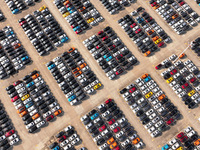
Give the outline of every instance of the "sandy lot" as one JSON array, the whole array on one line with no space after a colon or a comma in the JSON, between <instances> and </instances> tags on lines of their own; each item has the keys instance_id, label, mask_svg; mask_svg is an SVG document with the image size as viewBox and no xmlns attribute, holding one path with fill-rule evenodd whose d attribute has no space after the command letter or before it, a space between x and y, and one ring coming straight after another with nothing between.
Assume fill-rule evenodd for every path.
<instances>
[{"instance_id":1,"label":"sandy lot","mask_svg":"<svg viewBox=\"0 0 200 150\"><path fill-rule=\"evenodd\" d=\"M80 117L93 108L108 98L113 98L124 113L130 122L134 127L147 146L143 149L148 150L157 150L177 133L181 130L189 125L193 126L196 131L200 133L200 124L197 120L200 115L198 108L194 110L188 110L185 106L168 85L163 80L159 74L155 71L154 67L164 59L168 57L173 53L178 54L187 47L187 42L199 36L200 25L197 26L192 30L183 35L177 35L152 8L151 9L147 1L140 0L136 3L127 8L118 14L111 16L98 0L90 0L100 12L105 19L105 21L97 26L88 31L84 34L77 36L72 30L68 23L66 22L52 2L48 0L43 0L43 1L17 15L13 15L7 6L4 1L0 1L1 9L6 17L6 21L0 24L0 29L7 25L13 27L15 32L17 35L33 61L33 63L17 74L5 80L0 81L0 90L1 92L0 97L12 121L22 140L22 143L13 148L17 150L40 150L44 147L46 142L56 133L65 127L69 124L73 125L76 129L83 141L83 145L87 147L90 150L96 150L97 148L95 144L82 124L80 120ZM169 131L165 132L162 136L155 139L151 138L138 119L132 112L129 107L119 95L118 91L144 73L149 73L164 91L171 100L178 108L183 116L183 119L177 122ZM62 117L58 117L57 120L50 124L39 132L34 134L28 134L23 122L18 115L4 88L16 81L35 69L39 70L42 76L49 86L54 95L60 104L64 111L64 115ZM48 70L45 65L49 61L59 55L72 46L76 47L80 52L91 68L103 84L104 88L100 90L80 105L75 107L70 106L67 100ZM112 81L108 79L89 52L82 43L82 41L94 34L108 25L111 26L120 37L125 44L139 60L140 64L135 67L117 80ZM53 52L49 55L44 57L40 57L21 28L18 24L18 19L19 19L39 8L44 5L47 6L70 38L70 42L67 43L62 47ZM117 23L117 20L136 9L139 6L143 6L147 12L151 14L157 22L168 34L172 38L173 42L149 58L145 57L138 51L136 46ZM189 58L198 66L200 66L199 58L189 50L185 52ZM199 6L193 1L185 0L199 15L200 13Z\"/></svg>"}]
</instances>

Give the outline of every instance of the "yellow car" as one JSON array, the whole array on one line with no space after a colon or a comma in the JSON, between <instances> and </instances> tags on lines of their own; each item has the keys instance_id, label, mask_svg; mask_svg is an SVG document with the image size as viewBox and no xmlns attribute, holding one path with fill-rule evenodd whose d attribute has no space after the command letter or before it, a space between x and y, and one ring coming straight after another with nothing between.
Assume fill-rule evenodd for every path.
<instances>
[{"instance_id":1,"label":"yellow car","mask_svg":"<svg viewBox=\"0 0 200 150\"><path fill-rule=\"evenodd\" d=\"M91 18L87 20L87 23L90 23L94 21L94 18Z\"/></svg>"},{"instance_id":2,"label":"yellow car","mask_svg":"<svg viewBox=\"0 0 200 150\"><path fill-rule=\"evenodd\" d=\"M181 145L180 147L175 150L183 150L183 147Z\"/></svg>"},{"instance_id":3,"label":"yellow car","mask_svg":"<svg viewBox=\"0 0 200 150\"><path fill-rule=\"evenodd\" d=\"M158 44L163 40L159 38L159 39L154 42L156 44Z\"/></svg>"},{"instance_id":4,"label":"yellow car","mask_svg":"<svg viewBox=\"0 0 200 150\"><path fill-rule=\"evenodd\" d=\"M94 90L99 89L97 88L101 87L101 83L99 83L94 86Z\"/></svg>"},{"instance_id":5,"label":"yellow car","mask_svg":"<svg viewBox=\"0 0 200 150\"><path fill-rule=\"evenodd\" d=\"M40 7L39 11L43 11L45 8L46 10L46 6L42 6L44 7Z\"/></svg>"},{"instance_id":6,"label":"yellow car","mask_svg":"<svg viewBox=\"0 0 200 150\"><path fill-rule=\"evenodd\" d=\"M144 96L146 97L144 98L148 98L152 96L153 94L154 93L150 92Z\"/></svg>"},{"instance_id":7,"label":"yellow car","mask_svg":"<svg viewBox=\"0 0 200 150\"><path fill-rule=\"evenodd\" d=\"M69 15L71 14L68 12L64 13L63 16L64 18L68 16Z\"/></svg>"},{"instance_id":8,"label":"yellow car","mask_svg":"<svg viewBox=\"0 0 200 150\"><path fill-rule=\"evenodd\" d=\"M27 99L28 97L29 99L29 94L25 95L20 99L23 101Z\"/></svg>"},{"instance_id":9,"label":"yellow car","mask_svg":"<svg viewBox=\"0 0 200 150\"><path fill-rule=\"evenodd\" d=\"M194 95L196 91L194 90L193 90L189 92L188 95L189 96L193 96Z\"/></svg>"},{"instance_id":10,"label":"yellow car","mask_svg":"<svg viewBox=\"0 0 200 150\"><path fill-rule=\"evenodd\" d=\"M168 83L171 83L174 79L175 78L171 77L165 81Z\"/></svg>"}]
</instances>

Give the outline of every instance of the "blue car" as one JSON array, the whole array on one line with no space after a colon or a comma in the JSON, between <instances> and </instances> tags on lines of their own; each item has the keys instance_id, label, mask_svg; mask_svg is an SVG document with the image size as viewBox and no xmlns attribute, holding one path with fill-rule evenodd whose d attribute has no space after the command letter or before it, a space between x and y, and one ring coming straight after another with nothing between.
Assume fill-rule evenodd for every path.
<instances>
[{"instance_id":1,"label":"blue car","mask_svg":"<svg viewBox=\"0 0 200 150\"><path fill-rule=\"evenodd\" d=\"M56 66L57 65L53 64L49 66L48 65L48 70L50 70L56 67Z\"/></svg>"},{"instance_id":2,"label":"blue car","mask_svg":"<svg viewBox=\"0 0 200 150\"><path fill-rule=\"evenodd\" d=\"M137 17L137 22L140 23L141 23L145 20L143 18L139 17L138 19Z\"/></svg>"},{"instance_id":3,"label":"blue car","mask_svg":"<svg viewBox=\"0 0 200 150\"><path fill-rule=\"evenodd\" d=\"M106 61L109 61L114 57L110 56L106 58Z\"/></svg>"},{"instance_id":4,"label":"blue car","mask_svg":"<svg viewBox=\"0 0 200 150\"><path fill-rule=\"evenodd\" d=\"M149 76L145 78L144 81L145 82L147 82L151 80L151 77Z\"/></svg>"},{"instance_id":5,"label":"blue car","mask_svg":"<svg viewBox=\"0 0 200 150\"><path fill-rule=\"evenodd\" d=\"M81 26L76 26L78 27L73 28L73 31L75 31L81 28L79 27Z\"/></svg>"},{"instance_id":6,"label":"blue car","mask_svg":"<svg viewBox=\"0 0 200 150\"><path fill-rule=\"evenodd\" d=\"M169 149L169 145L167 144L163 146L162 149L163 150L165 150Z\"/></svg>"},{"instance_id":7,"label":"blue car","mask_svg":"<svg viewBox=\"0 0 200 150\"><path fill-rule=\"evenodd\" d=\"M32 86L33 84L34 86L34 82L33 81L29 83L25 86L28 88Z\"/></svg>"},{"instance_id":8,"label":"blue car","mask_svg":"<svg viewBox=\"0 0 200 150\"><path fill-rule=\"evenodd\" d=\"M105 59L111 56L109 52L108 54L107 54L103 56Z\"/></svg>"},{"instance_id":9,"label":"blue car","mask_svg":"<svg viewBox=\"0 0 200 150\"><path fill-rule=\"evenodd\" d=\"M30 102L25 105L25 106L27 109L34 105L34 104L31 100Z\"/></svg>"},{"instance_id":10,"label":"blue car","mask_svg":"<svg viewBox=\"0 0 200 150\"><path fill-rule=\"evenodd\" d=\"M27 56L25 56L20 59L23 61L25 61L29 59L29 57Z\"/></svg>"},{"instance_id":11,"label":"blue car","mask_svg":"<svg viewBox=\"0 0 200 150\"><path fill-rule=\"evenodd\" d=\"M77 10L71 10L69 11L70 13L71 14Z\"/></svg>"},{"instance_id":12,"label":"blue car","mask_svg":"<svg viewBox=\"0 0 200 150\"><path fill-rule=\"evenodd\" d=\"M72 95L69 99L68 97L68 101L70 102L76 98L76 95Z\"/></svg>"},{"instance_id":13,"label":"blue car","mask_svg":"<svg viewBox=\"0 0 200 150\"><path fill-rule=\"evenodd\" d=\"M16 9L12 11L13 14L17 14L15 13L19 12L19 9Z\"/></svg>"},{"instance_id":14,"label":"blue car","mask_svg":"<svg viewBox=\"0 0 200 150\"><path fill-rule=\"evenodd\" d=\"M98 112L97 114L96 112L95 114L91 116L91 120L93 120L99 116Z\"/></svg>"},{"instance_id":15,"label":"blue car","mask_svg":"<svg viewBox=\"0 0 200 150\"><path fill-rule=\"evenodd\" d=\"M68 7L67 10L69 11L75 9L75 7Z\"/></svg>"},{"instance_id":16,"label":"blue car","mask_svg":"<svg viewBox=\"0 0 200 150\"><path fill-rule=\"evenodd\" d=\"M68 38L69 37L64 37L61 39L61 43L63 43L67 42Z\"/></svg>"},{"instance_id":17,"label":"blue car","mask_svg":"<svg viewBox=\"0 0 200 150\"><path fill-rule=\"evenodd\" d=\"M52 149L54 150L60 150L60 146L58 145L54 148Z\"/></svg>"}]
</instances>

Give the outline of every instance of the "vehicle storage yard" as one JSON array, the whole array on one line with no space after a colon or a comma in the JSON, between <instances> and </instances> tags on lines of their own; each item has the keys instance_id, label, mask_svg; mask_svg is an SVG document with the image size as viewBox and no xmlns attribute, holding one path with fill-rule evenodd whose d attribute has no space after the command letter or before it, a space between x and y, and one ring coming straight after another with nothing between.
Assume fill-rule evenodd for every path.
<instances>
[{"instance_id":1,"label":"vehicle storage yard","mask_svg":"<svg viewBox=\"0 0 200 150\"><path fill-rule=\"evenodd\" d=\"M16 150L42 150L49 149L47 144L51 138L68 125L74 126L83 143L75 148L85 147L89 150L97 150L98 148L90 135L81 121L80 118L87 113L101 104L106 100L110 98L115 100L115 102L126 117L129 122L134 128L139 136L145 144L144 150L159 150L182 130L190 126L200 135L200 123L198 119L200 116L199 106L193 109L188 109L187 107L167 83L160 74L162 71L156 71L155 68L161 62L173 54L179 55L182 51L188 47L188 43L195 39L199 36L200 28L200 24L184 34L179 35L166 23L164 19L153 10L150 5L148 0L138 0L118 13L113 15L109 13L99 0L89 0L91 2L105 20L92 28L80 34L76 34L71 28L68 22L63 17L51 0L43 0L40 2L36 2L34 7L32 6L18 14L12 14L10 10L4 1L0 1L1 10L6 19L6 20L0 23L0 30L6 26L11 26L28 54L31 58L31 63L26 65L25 69L21 70L16 74L0 81L0 99L4 106L6 111L13 123L17 133L22 140L12 148ZM183 118L179 120L160 136L153 139L136 116L120 94L119 91L146 73L150 74L154 80L180 112ZM5 89L7 87L34 70L38 70L61 107L63 112L62 116L58 117L52 122L38 132L29 134L23 122L19 117ZM79 105L71 106L67 99L49 70L47 69L46 64L62 54L72 47L76 47L82 56L103 86L95 94L91 95ZM83 44L82 42L103 29L108 26L110 26L139 62L139 63L118 78L113 80L109 79L101 68L98 63ZM117 21L126 15L129 14L141 6L147 11L170 37L173 41L163 48L162 48L152 56L146 57L139 51L137 46L119 25ZM33 46L21 27L19 25L18 20L27 15L32 13L44 5L48 8L66 34L69 39L62 47L58 47L48 55L44 56L40 56ZM189 49L183 53L199 68L200 66L200 62L198 56L190 49ZM197 14L200 14L199 6L192 0L185 0Z\"/></svg>"}]
</instances>

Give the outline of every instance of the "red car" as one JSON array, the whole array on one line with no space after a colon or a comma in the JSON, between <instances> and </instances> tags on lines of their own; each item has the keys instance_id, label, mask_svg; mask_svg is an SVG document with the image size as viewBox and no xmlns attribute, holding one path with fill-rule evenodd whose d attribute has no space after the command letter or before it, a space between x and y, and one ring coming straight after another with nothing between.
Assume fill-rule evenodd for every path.
<instances>
[{"instance_id":1,"label":"red car","mask_svg":"<svg viewBox=\"0 0 200 150\"><path fill-rule=\"evenodd\" d=\"M26 23L26 21L22 21L20 24L20 26L21 26Z\"/></svg>"},{"instance_id":2,"label":"red car","mask_svg":"<svg viewBox=\"0 0 200 150\"><path fill-rule=\"evenodd\" d=\"M15 82L14 81L13 85L16 86L20 84L21 83L23 82L19 80Z\"/></svg>"},{"instance_id":3,"label":"red car","mask_svg":"<svg viewBox=\"0 0 200 150\"><path fill-rule=\"evenodd\" d=\"M76 34L78 34L82 32L81 28L80 30L75 31Z\"/></svg>"},{"instance_id":4,"label":"red car","mask_svg":"<svg viewBox=\"0 0 200 150\"><path fill-rule=\"evenodd\" d=\"M57 141L60 143L64 141L67 137L68 136L64 135Z\"/></svg>"},{"instance_id":5,"label":"red car","mask_svg":"<svg viewBox=\"0 0 200 150\"><path fill-rule=\"evenodd\" d=\"M123 73L123 70L121 69L118 70L114 73L117 75L121 75L119 74Z\"/></svg>"},{"instance_id":6,"label":"red car","mask_svg":"<svg viewBox=\"0 0 200 150\"><path fill-rule=\"evenodd\" d=\"M154 2L150 5L153 7L158 4L156 3L158 2Z\"/></svg>"},{"instance_id":7,"label":"red car","mask_svg":"<svg viewBox=\"0 0 200 150\"><path fill-rule=\"evenodd\" d=\"M130 28L133 28L138 24L134 23L131 25L130 24Z\"/></svg>"},{"instance_id":8,"label":"red car","mask_svg":"<svg viewBox=\"0 0 200 150\"><path fill-rule=\"evenodd\" d=\"M115 133L119 132L121 130L120 127L116 127L113 131Z\"/></svg>"},{"instance_id":9,"label":"red car","mask_svg":"<svg viewBox=\"0 0 200 150\"><path fill-rule=\"evenodd\" d=\"M175 120L171 118L166 122L167 124L168 125L169 125L173 123L174 121Z\"/></svg>"},{"instance_id":10,"label":"red car","mask_svg":"<svg viewBox=\"0 0 200 150\"><path fill-rule=\"evenodd\" d=\"M181 133L179 133L176 137L180 139L181 138L185 135L184 134L182 131Z\"/></svg>"},{"instance_id":11,"label":"red car","mask_svg":"<svg viewBox=\"0 0 200 150\"><path fill-rule=\"evenodd\" d=\"M162 42L157 45L158 47L162 47L164 44L164 42Z\"/></svg>"},{"instance_id":12,"label":"red car","mask_svg":"<svg viewBox=\"0 0 200 150\"><path fill-rule=\"evenodd\" d=\"M189 138L186 136L183 137L179 140L182 142L184 142Z\"/></svg>"},{"instance_id":13,"label":"red car","mask_svg":"<svg viewBox=\"0 0 200 150\"><path fill-rule=\"evenodd\" d=\"M132 93L137 89L134 87L130 89L129 92Z\"/></svg>"},{"instance_id":14,"label":"red car","mask_svg":"<svg viewBox=\"0 0 200 150\"><path fill-rule=\"evenodd\" d=\"M102 38L102 41L106 41L104 40L108 39L108 36L106 36Z\"/></svg>"},{"instance_id":15,"label":"red car","mask_svg":"<svg viewBox=\"0 0 200 150\"><path fill-rule=\"evenodd\" d=\"M185 2L183 0L179 5L181 6L185 4Z\"/></svg>"},{"instance_id":16,"label":"red car","mask_svg":"<svg viewBox=\"0 0 200 150\"><path fill-rule=\"evenodd\" d=\"M140 31L141 33L141 29L140 28L136 30L135 32L137 35Z\"/></svg>"},{"instance_id":17,"label":"red car","mask_svg":"<svg viewBox=\"0 0 200 150\"><path fill-rule=\"evenodd\" d=\"M11 130L7 132L6 132L5 136L8 137L15 133L15 130Z\"/></svg>"},{"instance_id":18,"label":"red car","mask_svg":"<svg viewBox=\"0 0 200 150\"><path fill-rule=\"evenodd\" d=\"M120 150L120 147L118 146L113 149L114 150Z\"/></svg>"},{"instance_id":19,"label":"red car","mask_svg":"<svg viewBox=\"0 0 200 150\"><path fill-rule=\"evenodd\" d=\"M71 6L71 3L70 3L66 5L67 8Z\"/></svg>"},{"instance_id":20,"label":"red car","mask_svg":"<svg viewBox=\"0 0 200 150\"><path fill-rule=\"evenodd\" d=\"M177 70L175 69L171 71L170 74L173 75L177 73Z\"/></svg>"},{"instance_id":21,"label":"red car","mask_svg":"<svg viewBox=\"0 0 200 150\"><path fill-rule=\"evenodd\" d=\"M105 101L105 104L107 104L113 101L111 100L113 99L109 99Z\"/></svg>"},{"instance_id":22,"label":"red car","mask_svg":"<svg viewBox=\"0 0 200 150\"><path fill-rule=\"evenodd\" d=\"M147 23L151 21L152 19L152 17L148 18L146 21Z\"/></svg>"},{"instance_id":23,"label":"red car","mask_svg":"<svg viewBox=\"0 0 200 150\"><path fill-rule=\"evenodd\" d=\"M101 132L105 130L106 128L106 126L104 124L103 126L99 128L100 133Z\"/></svg>"},{"instance_id":24,"label":"red car","mask_svg":"<svg viewBox=\"0 0 200 150\"><path fill-rule=\"evenodd\" d=\"M156 66L155 69L157 70L161 68L162 66L162 64L160 64Z\"/></svg>"},{"instance_id":25,"label":"red car","mask_svg":"<svg viewBox=\"0 0 200 150\"><path fill-rule=\"evenodd\" d=\"M108 123L110 125L114 124L115 123L115 119L111 119Z\"/></svg>"},{"instance_id":26,"label":"red car","mask_svg":"<svg viewBox=\"0 0 200 150\"><path fill-rule=\"evenodd\" d=\"M180 87L184 88L182 89L184 89L188 86L190 85L187 83L186 83Z\"/></svg>"},{"instance_id":27,"label":"red car","mask_svg":"<svg viewBox=\"0 0 200 150\"><path fill-rule=\"evenodd\" d=\"M54 117L55 116L51 115L47 117L46 116L46 121L51 121Z\"/></svg>"},{"instance_id":28,"label":"red car","mask_svg":"<svg viewBox=\"0 0 200 150\"><path fill-rule=\"evenodd\" d=\"M99 30L98 35L101 35L103 32L104 31L100 31Z\"/></svg>"},{"instance_id":29,"label":"red car","mask_svg":"<svg viewBox=\"0 0 200 150\"><path fill-rule=\"evenodd\" d=\"M190 78L190 83L192 83L196 81L196 78L194 76L191 80Z\"/></svg>"},{"instance_id":30,"label":"red car","mask_svg":"<svg viewBox=\"0 0 200 150\"><path fill-rule=\"evenodd\" d=\"M18 98L19 100L19 96L15 96L15 97L11 99L11 102L15 102Z\"/></svg>"}]
</instances>

